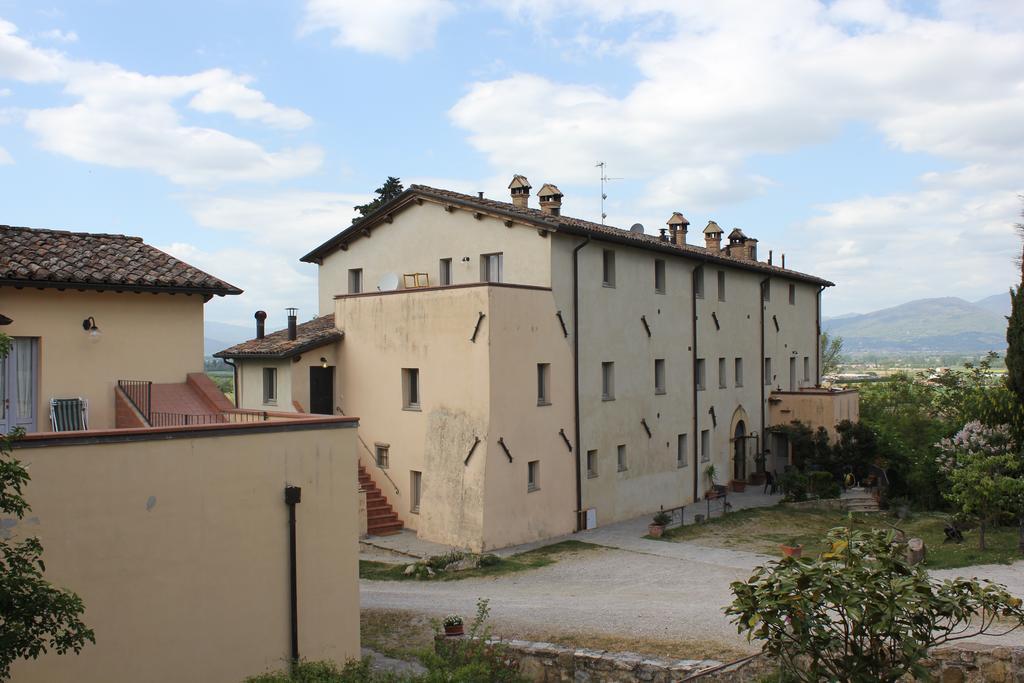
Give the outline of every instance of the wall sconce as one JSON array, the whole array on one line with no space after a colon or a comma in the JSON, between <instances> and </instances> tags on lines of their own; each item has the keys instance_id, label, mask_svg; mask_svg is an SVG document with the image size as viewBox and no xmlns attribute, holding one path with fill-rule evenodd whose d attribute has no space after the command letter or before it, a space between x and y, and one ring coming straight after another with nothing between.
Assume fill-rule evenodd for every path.
<instances>
[{"instance_id":1,"label":"wall sconce","mask_svg":"<svg viewBox=\"0 0 1024 683\"><path fill-rule=\"evenodd\" d=\"M82 321L82 326L84 331L92 338L96 338L100 336L101 332L97 325L93 316L90 316Z\"/></svg>"},{"instance_id":2,"label":"wall sconce","mask_svg":"<svg viewBox=\"0 0 1024 683\"><path fill-rule=\"evenodd\" d=\"M328 363L326 358L324 357L320 357L321 367L325 369L328 367Z\"/></svg>"},{"instance_id":3,"label":"wall sconce","mask_svg":"<svg viewBox=\"0 0 1024 683\"><path fill-rule=\"evenodd\" d=\"M470 257L466 256L465 256L460 260L464 263L466 263L470 262Z\"/></svg>"}]
</instances>

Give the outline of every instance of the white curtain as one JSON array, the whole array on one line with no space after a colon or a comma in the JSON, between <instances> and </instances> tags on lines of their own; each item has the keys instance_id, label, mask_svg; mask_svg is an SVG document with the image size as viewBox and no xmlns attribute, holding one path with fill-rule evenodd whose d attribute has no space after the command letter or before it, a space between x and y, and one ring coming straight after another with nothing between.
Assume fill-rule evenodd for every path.
<instances>
[{"instance_id":1,"label":"white curtain","mask_svg":"<svg viewBox=\"0 0 1024 683\"><path fill-rule=\"evenodd\" d=\"M29 418L32 414L33 390L33 368L32 339L15 339L14 344L14 359L16 375L16 390L15 394L17 403L15 414L20 418Z\"/></svg>"}]
</instances>

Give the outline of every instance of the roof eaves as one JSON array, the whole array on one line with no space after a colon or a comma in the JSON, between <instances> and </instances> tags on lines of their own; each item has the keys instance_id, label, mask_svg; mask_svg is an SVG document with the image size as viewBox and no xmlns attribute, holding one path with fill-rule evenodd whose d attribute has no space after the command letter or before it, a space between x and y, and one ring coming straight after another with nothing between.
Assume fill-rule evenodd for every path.
<instances>
[{"instance_id":1,"label":"roof eaves","mask_svg":"<svg viewBox=\"0 0 1024 683\"><path fill-rule=\"evenodd\" d=\"M225 359L253 359L276 360L290 358L305 352L343 339L345 333L339 330L309 341L297 346L276 353L256 352L233 352L230 348L214 353L214 357Z\"/></svg>"},{"instance_id":2,"label":"roof eaves","mask_svg":"<svg viewBox=\"0 0 1024 683\"><path fill-rule=\"evenodd\" d=\"M239 295L244 291L230 284L223 288L215 287L197 287L142 285L122 283L86 282L55 280L31 280L8 278L0 278L0 286L10 286L18 288L29 288L48 289L52 288L100 291L197 294L212 296Z\"/></svg>"},{"instance_id":3,"label":"roof eaves","mask_svg":"<svg viewBox=\"0 0 1024 683\"><path fill-rule=\"evenodd\" d=\"M386 218L388 214L394 213L398 209L403 208L415 195L415 188L411 187L369 214L361 218L354 223L312 250L300 258L300 262L317 263L331 251L342 244L347 242L350 236L357 235L363 230L370 228Z\"/></svg>"}]
</instances>

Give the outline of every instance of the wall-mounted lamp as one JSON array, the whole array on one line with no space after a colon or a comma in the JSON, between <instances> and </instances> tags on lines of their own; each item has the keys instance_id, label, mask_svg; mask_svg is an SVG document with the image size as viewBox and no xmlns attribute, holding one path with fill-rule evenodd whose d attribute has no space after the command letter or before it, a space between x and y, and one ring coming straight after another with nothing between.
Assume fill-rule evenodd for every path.
<instances>
[{"instance_id":1,"label":"wall-mounted lamp","mask_svg":"<svg viewBox=\"0 0 1024 683\"><path fill-rule=\"evenodd\" d=\"M470 262L470 258L471 257L465 256L461 258L462 262L466 263Z\"/></svg>"},{"instance_id":2,"label":"wall-mounted lamp","mask_svg":"<svg viewBox=\"0 0 1024 683\"><path fill-rule=\"evenodd\" d=\"M101 334L100 330L93 316L90 316L82 321L82 326L84 331L90 335L90 337L95 338Z\"/></svg>"},{"instance_id":3,"label":"wall-mounted lamp","mask_svg":"<svg viewBox=\"0 0 1024 683\"><path fill-rule=\"evenodd\" d=\"M326 358L324 357L320 357L321 367L325 369L328 367L328 363Z\"/></svg>"}]
</instances>

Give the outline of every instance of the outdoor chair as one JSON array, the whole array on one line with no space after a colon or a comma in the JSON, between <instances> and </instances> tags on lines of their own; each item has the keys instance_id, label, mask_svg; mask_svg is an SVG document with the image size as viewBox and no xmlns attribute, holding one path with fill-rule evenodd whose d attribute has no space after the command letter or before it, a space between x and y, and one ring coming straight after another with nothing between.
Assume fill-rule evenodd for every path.
<instances>
[{"instance_id":1,"label":"outdoor chair","mask_svg":"<svg viewBox=\"0 0 1024 683\"><path fill-rule=\"evenodd\" d=\"M52 430L56 432L88 430L88 401L83 398L52 398L50 402L50 417Z\"/></svg>"}]
</instances>

